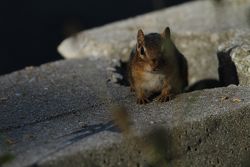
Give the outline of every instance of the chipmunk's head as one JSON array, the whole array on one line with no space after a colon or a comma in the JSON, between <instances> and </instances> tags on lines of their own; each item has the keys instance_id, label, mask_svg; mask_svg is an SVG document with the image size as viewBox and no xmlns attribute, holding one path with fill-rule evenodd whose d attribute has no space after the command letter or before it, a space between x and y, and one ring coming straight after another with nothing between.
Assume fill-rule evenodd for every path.
<instances>
[{"instance_id":1,"label":"chipmunk's head","mask_svg":"<svg viewBox=\"0 0 250 167\"><path fill-rule=\"evenodd\" d=\"M156 33L152 33L145 35L141 29L138 30L137 37L137 41L136 50L139 61L143 63L144 64L144 68L145 70L150 72L159 71L161 68L162 64L164 64L164 60L162 54L162 43L166 38L170 38L170 30L168 26L162 34Z\"/></svg>"}]
</instances>

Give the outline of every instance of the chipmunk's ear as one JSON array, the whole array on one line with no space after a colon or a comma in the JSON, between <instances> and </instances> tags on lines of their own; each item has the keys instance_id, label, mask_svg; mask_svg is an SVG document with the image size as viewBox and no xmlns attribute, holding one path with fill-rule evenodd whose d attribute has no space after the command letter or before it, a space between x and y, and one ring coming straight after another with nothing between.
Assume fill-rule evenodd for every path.
<instances>
[{"instance_id":1,"label":"chipmunk's ear","mask_svg":"<svg viewBox=\"0 0 250 167\"><path fill-rule=\"evenodd\" d=\"M170 32L170 28L168 27L166 27L163 33L163 36L166 38L170 38L171 33Z\"/></svg>"},{"instance_id":2,"label":"chipmunk's ear","mask_svg":"<svg viewBox=\"0 0 250 167\"><path fill-rule=\"evenodd\" d=\"M144 45L144 34L142 30L140 29L139 28L137 35L137 43L140 48L142 45Z\"/></svg>"}]
</instances>

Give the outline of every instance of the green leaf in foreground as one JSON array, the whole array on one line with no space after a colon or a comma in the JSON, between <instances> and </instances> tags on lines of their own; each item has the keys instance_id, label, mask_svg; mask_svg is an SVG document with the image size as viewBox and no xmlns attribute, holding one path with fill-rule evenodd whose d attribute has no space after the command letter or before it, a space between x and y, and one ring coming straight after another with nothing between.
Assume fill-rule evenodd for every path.
<instances>
[{"instance_id":1,"label":"green leaf in foreground","mask_svg":"<svg viewBox=\"0 0 250 167\"><path fill-rule=\"evenodd\" d=\"M0 156L0 166L2 166L2 165L11 161L15 158L14 157L12 154L8 153L5 154Z\"/></svg>"}]
</instances>

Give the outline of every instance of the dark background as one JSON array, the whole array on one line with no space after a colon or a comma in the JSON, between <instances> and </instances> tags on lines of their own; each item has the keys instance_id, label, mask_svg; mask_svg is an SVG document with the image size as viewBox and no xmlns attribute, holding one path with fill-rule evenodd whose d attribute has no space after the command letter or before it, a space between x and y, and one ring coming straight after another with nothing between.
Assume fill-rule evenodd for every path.
<instances>
[{"instance_id":1,"label":"dark background","mask_svg":"<svg viewBox=\"0 0 250 167\"><path fill-rule=\"evenodd\" d=\"M62 59L62 57L58 54L56 49L58 45L63 39L79 31L93 27L100 26L107 23L155 10L184 2L189 0L27 0L23 1L19 0L1 0L0 5L0 29L1 37L0 50L0 75L8 73L31 65L36 66L48 62Z\"/></svg>"}]
</instances>

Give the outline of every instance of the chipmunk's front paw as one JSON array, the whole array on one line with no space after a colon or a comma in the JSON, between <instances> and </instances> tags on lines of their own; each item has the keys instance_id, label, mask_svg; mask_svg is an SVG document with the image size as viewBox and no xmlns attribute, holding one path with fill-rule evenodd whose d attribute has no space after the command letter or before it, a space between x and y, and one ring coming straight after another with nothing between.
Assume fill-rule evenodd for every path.
<instances>
[{"instance_id":1,"label":"chipmunk's front paw","mask_svg":"<svg viewBox=\"0 0 250 167\"><path fill-rule=\"evenodd\" d=\"M164 95L162 94L157 97L157 101L162 102L166 102L172 99L173 99L173 95Z\"/></svg>"},{"instance_id":2,"label":"chipmunk's front paw","mask_svg":"<svg viewBox=\"0 0 250 167\"><path fill-rule=\"evenodd\" d=\"M137 98L137 104L144 104L149 103L149 100L145 97L139 97L141 98Z\"/></svg>"}]
</instances>

